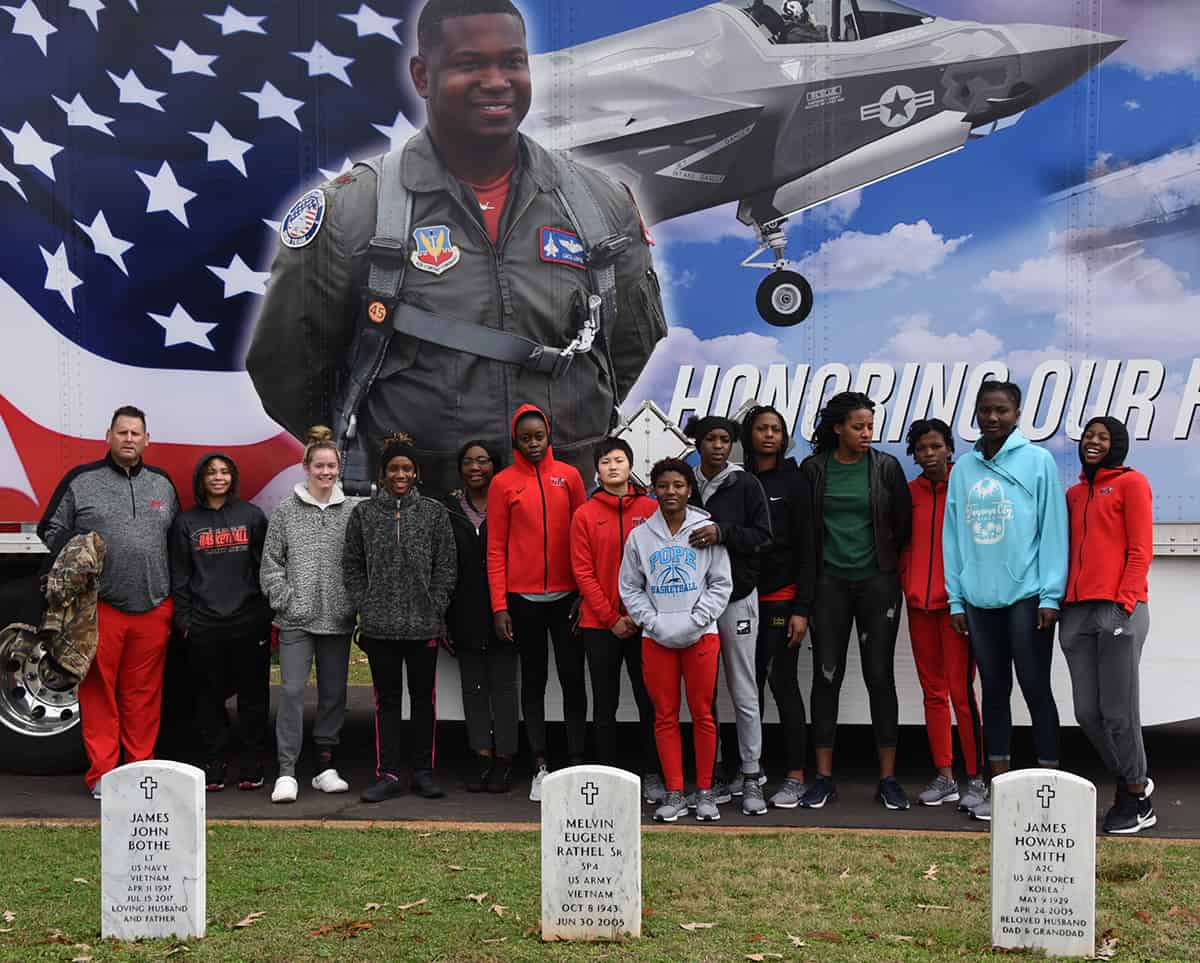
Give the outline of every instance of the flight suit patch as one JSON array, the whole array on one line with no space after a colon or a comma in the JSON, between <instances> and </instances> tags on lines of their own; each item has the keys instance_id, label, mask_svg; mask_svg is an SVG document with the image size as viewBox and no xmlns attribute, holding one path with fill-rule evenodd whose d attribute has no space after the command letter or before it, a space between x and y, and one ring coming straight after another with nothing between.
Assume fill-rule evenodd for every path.
<instances>
[{"instance_id":1,"label":"flight suit patch","mask_svg":"<svg viewBox=\"0 0 1200 963\"><path fill-rule=\"evenodd\" d=\"M563 264L581 269L586 269L584 246L577 234L561 229L543 225L539 230L539 257L543 262Z\"/></svg>"},{"instance_id":2,"label":"flight suit patch","mask_svg":"<svg viewBox=\"0 0 1200 963\"><path fill-rule=\"evenodd\" d=\"M443 225L418 227L413 233L416 246L410 257L412 265L420 270L440 276L460 262L461 254L459 247L451 243L450 227Z\"/></svg>"},{"instance_id":3,"label":"flight suit patch","mask_svg":"<svg viewBox=\"0 0 1200 963\"><path fill-rule=\"evenodd\" d=\"M316 236L323 222L327 207L325 193L319 189L314 189L307 192L296 201L283 218L280 229L281 242L284 246L295 249L308 245Z\"/></svg>"}]
</instances>

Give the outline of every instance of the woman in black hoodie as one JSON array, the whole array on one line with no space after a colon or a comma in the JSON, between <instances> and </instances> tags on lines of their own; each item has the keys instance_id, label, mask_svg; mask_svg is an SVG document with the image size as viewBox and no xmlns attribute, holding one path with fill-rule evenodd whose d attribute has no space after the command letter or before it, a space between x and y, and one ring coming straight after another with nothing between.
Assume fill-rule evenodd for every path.
<instances>
[{"instance_id":1,"label":"woman in black hoodie","mask_svg":"<svg viewBox=\"0 0 1200 963\"><path fill-rule=\"evenodd\" d=\"M268 522L261 509L238 498L238 470L232 458L220 452L205 455L198 461L193 477L194 507L176 516L171 533L171 562L175 628L187 641L191 670L197 682L197 726L204 752L207 790L220 792L226 782L231 732L225 705L230 690L237 692L237 719L243 756L238 782L239 789L252 790L263 786L268 730L270 646L268 642L272 612L260 589L259 570Z\"/></svg>"}]
</instances>

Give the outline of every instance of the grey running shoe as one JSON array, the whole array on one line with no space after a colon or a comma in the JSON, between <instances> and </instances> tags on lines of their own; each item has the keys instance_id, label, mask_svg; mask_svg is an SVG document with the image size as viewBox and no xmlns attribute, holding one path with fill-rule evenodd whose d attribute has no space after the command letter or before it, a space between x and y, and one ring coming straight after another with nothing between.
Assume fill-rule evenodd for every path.
<instances>
[{"instance_id":1,"label":"grey running shoe","mask_svg":"<svg viewBox=\"0 0 1200 963\"><path fill-rule=\"evenodd\" d=\"M742 796L744 791L744 782L747 775L740 772L729 782L729 789L731 796L736 797ZM758 784L761 786L766 784L767 780L765 773L760 772L758 775Z\"/></svg>"},{"instance_id":2,"label":"grey running shoe","mask_svg":"<svg viewBox=\"0 0 1200 963\"><path fill-rule=\"evenodd\" d=\"M686 815L688 807L683 793L679 791L668 791L664 802L656 810L653 817L656 822L676 822L681 815Z\"/></svg>"},{"instance_id":3,"label":"grey running shoe","mask_svg":"<svg viewBox=\"0 0 1200 963\"><path fill-rule=\"evenodd\" d=\"M972 818L984 821L991 821L991 813L990 792L985 793L984 799L970 810Z\"/></svg>"},{"instance_id":4,"label":"grey running shoe","mask_svg":"<svg viewBox=\"0 0 1200 963\"><path fill-rule=\"evenodd\" d=\"M714 778L712 784L712 792L716 805L724 805L732 802L732 795L729 785L722 779L718 778Z\"/></svg>"},{"instance_id":5,"label":"grey running shoe","mask_svg":"<svg viewBox=\"0 0 1200 963\"><path fill-rule=\"evenodd\" d=\"M713 791L700 789L696 793L696 801L695 808L697 821L718 821L721 817Z\"/></svg>"},{"instance_id":6,"label":"grey running shoe","mask_svg":"<svg viewBox=\"0 0 1200 963\"><path fill-rule=\"evenodd\" d=\"M760 775L747 775L743 781L742 812L746 815L761 815L767 811Z\"/></svg>"},{"instance_id":7,"label":"grey running shoe","mask_svg":"<svg viewBox=\"0 0 1200 963\"><path fill-rule=\"evenodd\" d=\"M938 773L928 786L918 796L918 804L926 806L939 806L943 803L959 801L960 795L959 786L955 780Z\"/></svg>"},{"instance_id":8,"label":"grey running shoe","mask_svg":"<svg viewBox=\"0 0 1200 963\"><path fill-rule=\"evenodd\" d=\"M641 781L642 796L645 803L655 805L665 802L667 795L666 787L660 774L654 772L644 774Z\"/></svg>"},{"instance_id":9,"label":"grey running shoe","mask_svg":"<svg viewBox=\"0 0 1200 963\"><path fill-rule=\"evenodd\" d=\"M965 790L961 795L958 805L958 810L968 812L981 802L988 798L987 784L981 776L977 775L968 780Z\"/></svg>"},{"instance_id":10,"label":"grey running shoe","mask_svg":"<svg viewBox=\"0 0 1200 963\"><path fill-rule=\"evenodd\" d=\"M785 809L797 808L803 796L807 790L807 786L795 778L787 777L768 801L771 807Z\"/></svg>"}]
</instances>

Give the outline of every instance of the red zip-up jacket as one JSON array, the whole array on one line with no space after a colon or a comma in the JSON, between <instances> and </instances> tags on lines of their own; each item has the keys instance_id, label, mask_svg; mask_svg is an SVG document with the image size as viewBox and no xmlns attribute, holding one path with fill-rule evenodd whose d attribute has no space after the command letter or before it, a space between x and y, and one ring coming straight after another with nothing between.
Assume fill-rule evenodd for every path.
<instances>
[{"instance_id":1,"label":"red zip-up jacket","mask_svg":"<svg viewBox=\"0 0 1200 963\"><path fill-rule=\"evenodd\" d=\"M495 476L489 489L487 569L493 613L508 610L507 594L540 594L577 590L571 564L569 540L572 516L587 498L582 479L575 467L555 460L551 446L541 461L534 466L514 447L514 463ZM536 406L525 404L517 409L511 424L514 435L516 423L527 412L541 415L550 429L549 420Z\"/></svg>"},{"instance_id":2,"label":"red zip-up jacket","mask_svg":"<svg viewBox=\"0 0 1200 963\"><path fill-rule=\"evenodd\" d=\"M899 569L902 588L908 605L912 608L927 611L948 610L949 604L945 583L942 547L943 525L949 474L946 481L934 483L922 474L909 483L912 502L912 536L901 556Z\"/></svg>"},{"instance_id":3,"label":"red zip-up jacket","mask_svg":"<svg viewBox=\"0 0 1200 963\"><path fill-rule=\"evenodd\" d=\"M1068 490L1067 499L1070 522L1070 559L1065 603L1092 600L1112 600L1131 614L1137 603L1148 601L1148 573L1153 553L1153 526L1152 491L1147 478L1131 467L1100 468L1090 484L1082 473L1079 482Z\"/></svg>"},{"instance_id":4,"label":"red zip-up jacket","mask_svg":"<svg viewBox=\"0 0 1200 963\"><path fill-rule=\"evenodd\" d=\"M613 495L600 487L575 514L571 524L571 558L575 579L582 597L581 628L608 630L626 612L619 596L618 577L625 542L632 529L653 515L659 506L655 500L646 496L644 492L631 484L629 494L622 496Z\"/></svg>"}]
</instances>

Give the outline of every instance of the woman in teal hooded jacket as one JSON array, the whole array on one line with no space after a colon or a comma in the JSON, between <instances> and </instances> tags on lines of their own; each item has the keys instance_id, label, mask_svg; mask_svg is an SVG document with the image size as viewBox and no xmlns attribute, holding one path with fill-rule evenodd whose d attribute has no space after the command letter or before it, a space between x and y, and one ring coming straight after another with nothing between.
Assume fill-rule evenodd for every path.
<instances>
[{"instance_id":1,"label":"woman in teal hooded jacket","mask_svg":"<svg viewBox=\"0 0 1200 963\"><path fill-rule=\"evenodd\" d=\"M1059 717L1050 685L1054 630L1066 586L1068 559L1068 522L1064 491L1053 457L1044 449L1031 444L1016 427L1020 414L1021 391L1016 384L985 380L976 397L976 418L983 436L970 453L958 462L950 478L943 528L943 558L952 625L971 642L982 681L984 745L993 775L1009 771L1012 722L1010 707L1013 667L1033 723L1034 746L1039 766L1059 766ZM990 819L990 797L970 810L975 818Z\"/></svg>"}]
</instances>

